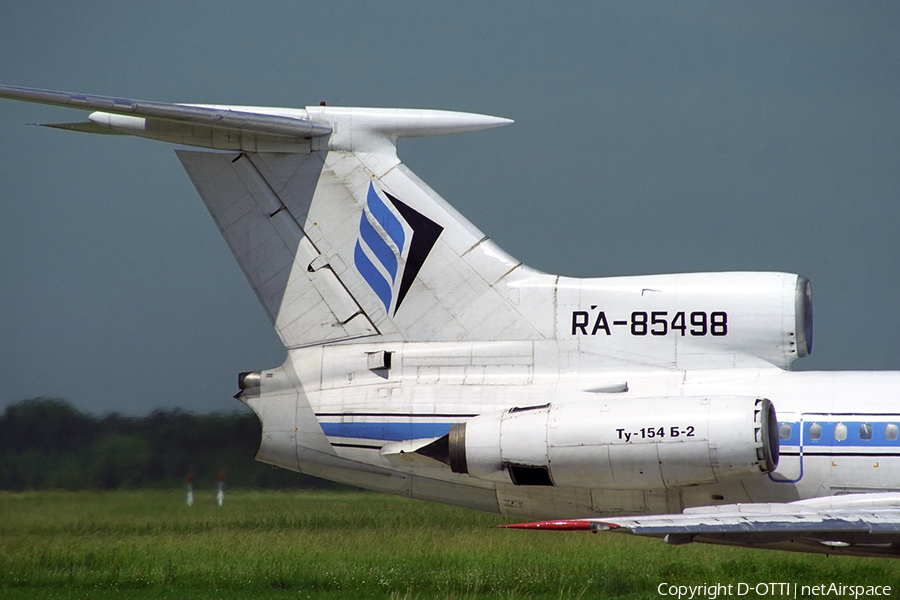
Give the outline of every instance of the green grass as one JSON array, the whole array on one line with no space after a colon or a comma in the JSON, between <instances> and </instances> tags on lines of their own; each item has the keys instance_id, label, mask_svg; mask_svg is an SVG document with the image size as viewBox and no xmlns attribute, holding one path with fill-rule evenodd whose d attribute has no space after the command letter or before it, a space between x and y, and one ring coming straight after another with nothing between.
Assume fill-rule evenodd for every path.
<instances>
[{"instance_id":1,"label":"green grass","mask_svg":"<svg viewBox=\"0 0 900 600\"><path fill-rule=\"evenodd\" d=\"M0 493L0 598L400 598L593 598L597 597L662 598L655 592L659 583L686 584L789 581L804 584L836 583L893 586L893 597L900 589L900 560L839 558L697 545L674 547L659 542L622 535L499 530L491 528L510 519L455 508L366 493L306 492L229 492L224 508L213 505L212 494L199 494L196 506L187 508L180 491L123 491L115 492L66 492Z\"/></svg>"}]
</instances>

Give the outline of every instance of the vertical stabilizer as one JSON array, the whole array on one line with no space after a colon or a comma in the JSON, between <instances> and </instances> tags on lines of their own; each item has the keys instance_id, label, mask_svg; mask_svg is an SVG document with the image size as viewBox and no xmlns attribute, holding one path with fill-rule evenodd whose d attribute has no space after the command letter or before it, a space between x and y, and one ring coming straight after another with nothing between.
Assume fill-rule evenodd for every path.
<instances>
[{"instance_id":1,"label":"vertical stabilizer","mask_svg":"<svg viewBox=\"0 0 900 600\"><path fill-rule=\"evenodd\" d=\"M520 312L506 290L510 281L537 275L503 252L400 162L394 145L397 135L423 135L429 131L427 118L397 121L404 127L389 128L389 111L376 112L377 120L339 108L331 115L316 114L336 131L328 143L307 153L227 153L181 150L177 153L288 349L376 335L396 341L441 341L529 339L544 337ZM465 127L476 128L478 115L468 115ZM439 124L447 131L453 131L453 121L446 117Z\"/></svg>"}]
</instances>

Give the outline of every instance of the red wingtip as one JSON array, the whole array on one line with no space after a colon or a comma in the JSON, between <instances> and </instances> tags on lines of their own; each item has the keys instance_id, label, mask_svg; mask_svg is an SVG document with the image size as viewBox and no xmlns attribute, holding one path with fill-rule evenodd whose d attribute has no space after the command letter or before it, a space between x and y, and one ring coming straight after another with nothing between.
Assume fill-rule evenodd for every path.
<instances>
[{"instance_id":1,"label":"red wingtip","mask_svg":"<svg viewBox=\"0 0 900 600\"><path fill-rule=\"evenodd\" d=\"M586 520L557 520L553 521L545 521L525 523L517 523L497 526L503 528L542 530L567 531L590 531L592 523Z\"/></svg>"}]
</instances>

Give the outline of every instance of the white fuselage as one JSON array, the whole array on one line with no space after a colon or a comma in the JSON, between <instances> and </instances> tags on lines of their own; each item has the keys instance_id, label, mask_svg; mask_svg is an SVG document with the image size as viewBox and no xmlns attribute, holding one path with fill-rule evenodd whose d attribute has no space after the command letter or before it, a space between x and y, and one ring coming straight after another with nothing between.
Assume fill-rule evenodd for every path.
<instances>
[{"instance_id":1,"label":"white fuselage","mask_svg":"<svg viewBox=\"0 0 900 600\"><path fill-rule=\"evenodd\" d=\"M782 502L852 492L897 491L900 487L900 444L895 431L900 422L897 400L900 372L792 372L773 367L701 370L620 369L591 371L561 368L566 360L555 342L537 342L350 344L292 350L284 368L263 373L264 397L247 401L260 415L265 430L259 458L289 468L368 488L528 518L554 518L598 515L678 512L685 507L750 502ZM415 453L415 443L402 452L404 442L442 437L453 425L481 415L515 407L581 402L601 407L587 426L608 432L614 441L624 439L619 422L603 418L604 405L613 407L612 416L645 398L657 399L660 409L631 417L628 433L638 438L653 430L689 427L664 409L679 398L728 396L769 398L778 414L781 457L775 472L704 485L627 487L611 482L590 487L534 487L489 481L453 473L443 464ZM390 370L368 369L367 357L382 352L391 352ZM281 379L300 383L301 393L279 396L275 391ZM295 419L294 427L279 427L289 435L278 437L279 425Z\"/></svg>"}]
</instances>

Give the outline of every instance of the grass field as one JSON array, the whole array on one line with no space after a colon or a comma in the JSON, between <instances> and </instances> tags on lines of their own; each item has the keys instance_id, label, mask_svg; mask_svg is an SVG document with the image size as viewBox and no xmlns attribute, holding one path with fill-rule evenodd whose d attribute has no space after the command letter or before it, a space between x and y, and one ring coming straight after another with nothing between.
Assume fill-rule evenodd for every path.
<instances>
[{"instance_id":1,"label":"grass field","mask_svg":"<svg viewBox=\"0 0 900 600\"><path fill-rule=\"evenodd\" d=\"M122 491L114 492L60 492L0 493L0 598L398 598L661 598L656 587L663 582L686 585L785 582L815 584L892 585L894 598L900 590L900 561L816 556L694 545L676 547L624 535L496 530L491 526L510 521L502 517L367 493L230 491L222 508L213 505L212 493L199 494L196 506L186 507L181 491ZM743 598L758 598L753 592Z\"/></svg>"}]
</instances>

